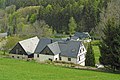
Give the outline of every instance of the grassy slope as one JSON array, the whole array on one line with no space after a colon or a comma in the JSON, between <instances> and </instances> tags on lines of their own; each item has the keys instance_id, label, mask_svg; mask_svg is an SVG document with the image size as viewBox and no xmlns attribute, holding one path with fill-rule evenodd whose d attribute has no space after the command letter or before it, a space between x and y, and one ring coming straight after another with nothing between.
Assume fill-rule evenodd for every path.
<instances>
[{"instance_id":1,"label":"grassy slope","mask_svg":"<svg viewBox=\"0 0 120 80\"><path fill-rule=\"evenodd\" d=\"M12 59L0 58L0 80L120 80L120 74L114 74L110 73L98 72L94 71L80 70L74 69L64 68L56 66L41 64L36 63L32 62L29 62L17 60Z\"/></svg>"}]
</instances>

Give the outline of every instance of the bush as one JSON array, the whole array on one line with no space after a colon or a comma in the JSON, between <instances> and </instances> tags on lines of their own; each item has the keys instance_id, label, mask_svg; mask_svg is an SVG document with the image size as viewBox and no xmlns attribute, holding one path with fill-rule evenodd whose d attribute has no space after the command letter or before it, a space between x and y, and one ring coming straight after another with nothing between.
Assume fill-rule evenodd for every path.
<instances>
[{"instance_id":1,"label":"bush","mask_svg":"<svg viewBox=\"0 0 120 80\"><path fill-rule=\"evenodd\" d=\"M91 45L99 46L100 44L100 40L93 40L91 43Z\"/></svg>"}]
</instances>

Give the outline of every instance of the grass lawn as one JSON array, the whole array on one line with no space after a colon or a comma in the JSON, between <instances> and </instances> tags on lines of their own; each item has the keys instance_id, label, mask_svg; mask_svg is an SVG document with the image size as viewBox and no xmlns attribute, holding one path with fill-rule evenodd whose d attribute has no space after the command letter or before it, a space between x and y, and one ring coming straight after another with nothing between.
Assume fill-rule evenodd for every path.
<instances>
[{"instance_id":1,"label":"grass lawn","mask_svg":"<svg viewBox=\"0 0 120 80\"><path fill-rule=\"evenodd\" d=\"M99 63L100 51L98 46L92 46L94 53L95 59L95 63Z\"/></svg>"},{"instance_id":2,"label":"grass lawn","mask_svg":"<svg viewBox=\"0 0 120 80\"><path fill-rule=\"evenodd\" d=\"M19 60L3 58L0 58L0 80L120 80L120 74L116 74L110 73L100 72L84 70L73 69L65 68L57 66L50 65L46 64L39 64L39 63L23 61Z\"/></svg>"}]
</instances>

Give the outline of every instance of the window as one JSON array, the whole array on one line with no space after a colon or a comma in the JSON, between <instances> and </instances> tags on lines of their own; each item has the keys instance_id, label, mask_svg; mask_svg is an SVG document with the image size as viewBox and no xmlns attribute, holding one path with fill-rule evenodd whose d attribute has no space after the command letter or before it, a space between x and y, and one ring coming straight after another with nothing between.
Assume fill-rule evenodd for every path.
<instances>
[{"instance_id":1,"label":"window","mask_svg":"<svg viewBox=\"0 0 120 80\"><path fill-rule=\"evenodd\" d=\"M57 58L54 59L57 61Z\"/></svg>"},{"instance_id":2,"label":"window","mask_svg":"<svg viewBox=\"0 0 120 80\"><path fill-rule=\"evenodd\" d=\"M49 58L48 60L52 61L53 60Z\"/></svg>"},{"instance_id":3,"label":"window","mask_svg":"<svg viewBox=\"0 0 120 80\"><path fill-rule=\"evenodd\" d=\"M77 50L73 49L72 48L72 52L75 52Z\"/></svg>"},{"instance_id":4,"label":"window","mask_svg":"<svg viewBox=\"0 0 120 80\"><path fill-rule=\"evenodd\" d=\"M37 54L38 59L39 58L39 54Z\"/></svg>"},{"instance_id":5,"label":"window","mask_svg":"<svg viewBox=\"0 0 120 80\"><path fill-rule=\"evenodd\" d=\"M16 57L19 58L19 56Z\"/></svg>"},{"instance_id":6,"label":"window","mask_svg":"<svg viewBox=\"0 0 120 80\"><path fill-rule=\"evenodd\" d=\"M84 52L84 47L83 50Z\"/></svg>"},{"instance_id":7,"label":"window","mask_svg":"<svg viewBox=\"0 0 120 80\"><path fill-rule=\"evenodd\" d=\"M62 60L61 56L60 58L59 56L59 60Z\"/></svg>"},{"instance_id":8,"label":"window","mask_svg":"<svg viewBox=\"0 0 120 80\"><path fill-rule=\"evenodd\" d=\"M68 58L68 61L71 61L71 58Z\"/></svg>"},{"instance_id":9,"label":"window","mask_svg":"<svg viewBox=\"0 0 120 80\"><path fill-rule=\"evenodd\" d=\"M79 56L79 60L80 62L80 58Z\"/></svg>"},{"instance_id":10,"label":"window","mask_svg":"<svg viewBox=\"0 0 120 80\"><path fill-rule=\"evenodd\" d=\"M81 54L81 49L80 52Z\"/></svg>"},{"instance_id":11,"label":"window","mask_svg":"<svg viewBox=\"0 0 120 80\"><path fill-rule=\"evenodd\" d=\"M14 56L11 57L14 58Z\"/></svg>"}]
</instances>

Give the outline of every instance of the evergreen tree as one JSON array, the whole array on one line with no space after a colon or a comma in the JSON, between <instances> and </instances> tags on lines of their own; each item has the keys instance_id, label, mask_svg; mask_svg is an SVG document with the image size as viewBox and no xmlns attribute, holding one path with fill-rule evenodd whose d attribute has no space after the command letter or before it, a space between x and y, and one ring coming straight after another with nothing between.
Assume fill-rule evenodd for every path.
<instances>
[{"instance_id":1,"label":"evergreen tree","mask_svg":"<svg viewBox=\"0 0 120 80\"><path fill-rule=\"evenodd\" d=\"M95 66L95 59L93 51L91 44L92 43L88 43L88 46L86 56L85 65L88 66Z\"/></svg>"},{"instance_id":2,"label":"evergreen tree","mask_svg":"<svg viewBox=\"0 0 120 80\"><path fill-rule=\"evenodd\" d=\"M114 70L116 69L120 69L120 24L118 25L116 24L114 20L108 20L108 21L105 27L104 32L104 37L102 37L102 41L100 47L101 55L100 59L100 63L108 67L108 66Z\"/></svg>"},{"instance_id":3,"label":"evergreen tree","mask_svg":"<svg viewBox=\"0 0 120 80\"><path fill-rule=\"evenodd\" d=\"M69 21L69 25L68 23L69 29L69 33L70 35L74 33L76 28L77 28L77 25L75 20L72 16Z\"/></svg>"}]
</instances>

